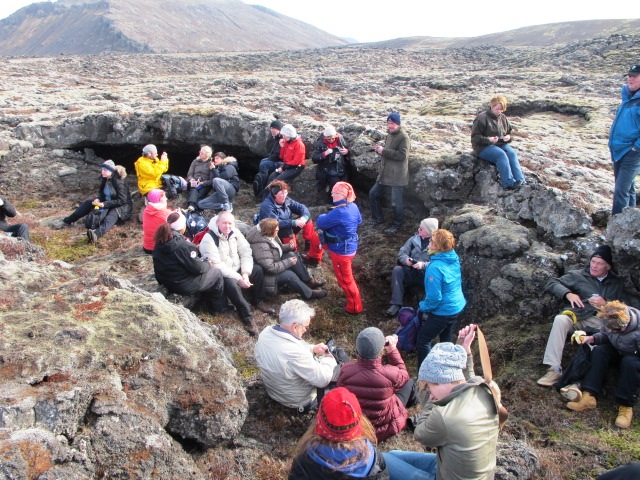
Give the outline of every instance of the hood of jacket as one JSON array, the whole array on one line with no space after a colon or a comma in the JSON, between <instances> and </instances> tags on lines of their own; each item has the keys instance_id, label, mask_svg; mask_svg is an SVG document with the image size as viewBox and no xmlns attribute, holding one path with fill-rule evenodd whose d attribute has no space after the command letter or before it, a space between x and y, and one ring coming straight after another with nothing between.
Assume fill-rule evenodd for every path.
<instances>
[{"instance_id":1,"label":"hood of jacket","mask_svg":"<svg viewBox=\"0 0 640 480\"><path fill-rule=\"evenodd\" d=\"M451 250L446 252L438 252L431 255L431 261L440 261L446 264L451 265L459 263L459 258L455 250Z\"/></svg>"},{"instance_id":2,"label":"hood of jacket","mask_svg":"<svg viewBox=\"0 0 640 480\"><path fill-rule=\"evenodd\" d=\"M172 253L177 249L180 242L184 240L183 236L176 232L173 232L173 237L168 242L161 244L156 244L155 248L163 254L168 255Z\"/></svg>"}]
</instances>

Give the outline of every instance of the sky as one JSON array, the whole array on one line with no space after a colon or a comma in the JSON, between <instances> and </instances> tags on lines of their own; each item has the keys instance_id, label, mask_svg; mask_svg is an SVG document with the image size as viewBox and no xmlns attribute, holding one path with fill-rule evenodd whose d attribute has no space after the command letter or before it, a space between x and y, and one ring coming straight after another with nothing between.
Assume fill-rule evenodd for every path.
<instances>
[{"instance_id":1,"label":"sky","mask_svg":"<svg viewBox=\"0 0 640 480\"><path fill-rule=\"evenodd\" d=\"M371 42L412 36L453 37L470 37L514 29L526 26L569 21L604 19L640 19L640 2L632 0L585 1L581 0L545 0L492 4L478 0L455 0L451 3L439 0L244 0L244 3L262 5L283 14L310 24L339 37L352 38L360 42ZM0 19L5 18L19 9L34 2L30 0L0 0ZM497 5L504 5L502 12Z\"/></svg>"}]
</instances>

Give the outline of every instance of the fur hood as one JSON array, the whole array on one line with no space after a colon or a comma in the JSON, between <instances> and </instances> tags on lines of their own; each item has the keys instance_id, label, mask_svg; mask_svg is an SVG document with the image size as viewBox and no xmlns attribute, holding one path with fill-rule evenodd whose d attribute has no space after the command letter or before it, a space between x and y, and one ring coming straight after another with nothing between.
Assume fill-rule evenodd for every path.
<instances>
[{"instance_id":1,"label":"fur hood","mask_svg":"<svg viewBox=\"0 0 640 480\"><path fill-rule=\"evenodd\" d=\"M116 171L119 175L121 179L125 179L127 176L126 168L120 165L116 165L115 168Z\"/></svg>"}]
</instances>

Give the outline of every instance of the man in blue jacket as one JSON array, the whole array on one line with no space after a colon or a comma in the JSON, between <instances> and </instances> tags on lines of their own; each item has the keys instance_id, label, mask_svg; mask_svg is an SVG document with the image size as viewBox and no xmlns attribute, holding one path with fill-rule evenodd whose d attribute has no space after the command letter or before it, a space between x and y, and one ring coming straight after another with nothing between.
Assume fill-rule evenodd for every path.
<instances>
[{"instance_id":1,"label":"man in blue jacket","mask_svg":"<svg viewBox=\"0 0 640 480\"><path fill-rule=\"evenodd\" d=\"M627 75L627 84L622 87L622 102L616 113L616 115L610 130L609 147L613 163L613 169L615 181L612 215L618 214L627 206L636 207L635 177L640 171L640 64L632 65Z\"/></svg>"}]
</instances>

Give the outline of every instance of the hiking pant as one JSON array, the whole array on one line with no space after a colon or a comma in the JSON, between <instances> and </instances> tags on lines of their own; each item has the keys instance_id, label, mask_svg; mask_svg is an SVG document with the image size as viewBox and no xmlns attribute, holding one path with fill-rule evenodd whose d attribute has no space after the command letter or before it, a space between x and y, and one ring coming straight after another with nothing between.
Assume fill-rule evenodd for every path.
<instances>
[{"instance_id":1,"label":"hiking pant","mask_svg":"<svg viewBox=\"0 0 640 480\"><path fill-rule=\"evenodd\" d=\"M198 202L198 209L205 210L209 209L214 210L221 210L223 204L230 204L235 196L236 192L235 187L229 182L221 178L214 178L212 182L212 194L206 198Z\"/></svg>"},{"instance_id":2,"label":"hiking pant","mask_svg":"<svg viewBox=\"0 0 640 480\"><path fill-rule=\"evenodd\" d=\"M235 279L224 277L224 290L225 294L237 310L242 320L246 323L252 320L252 311L251 306L243 296L242 288ZM261 266L254 262L252 273L249 278L252 285L251 290L253 290L254 304L258 303L265 299L264 278L264 272ZM217 305L217 309L224 308L225 304Z\"/></svg>"},{"instance_id":3,"label":"hiking pant","mask_svg":"<svg viewBox=\"0 0 640 480\"><path fill-rule=\"evenodd\" d=\"M206 187L202 186L199 188L189 187L188 194L188 206L192 206L196 207L201 200L207 197L212 187Z\"/></svg>"},{"instance_id":4,"label":"hiking pant","mask_svg":"<svg viewBox=\"0 0 640 480\"><path fill-rule=\"evenodd\" d=\"M461 312L457 314L448 316L437 315L432 313L424 314L426 316L418 333L417 342L418 364L418 370L429 353L431 349L431 343L437 336L441 342L451 342L453 329Z\"/></svg>"},{"instance_id":5,"label":"hiking pant","mask_svg":"<svg viewBox=\"0 0 640 480\"><path fill-rule=\"evenodd\" d=\"M297 250L297 243L296 234L301 231L304 240L310 242L310 247L307 258L321 262L323 254L323 252L318 234L314 227L313 221L309 220L301 230L298 226L293 228L293 235L289 237L279 236L283 244L288 243L291 239L295 240Z\"/></svg>"},{"instance_id":6,"label":"hiking pant","mask_svg":"<svg viewBox=\"0 0 640 480\"><path fill-rule=\"evenodd\" d=\"M282 172L278 173L274 171L270 176L268 180L268 184L276 180L281 180L285 182L289 185L291 185L292 181L301 174L305 167L303 166L296 166L298 167L288 168L284 169L284 166Z\"/></svg>"},{"instance_id":7,"label":"hiking pant","mask_svg":"<svg viewBox=\"0 0 640 480\"><path fill-rule=\"evenodd\" d=\"M116 208L110 208L101 222L99 227L96 231L96 235L100 237L104 236L119 220L118 214ZM90 213L94 208L93 202L94 198L86 199L71 215L63 219L64 223L70 224L77 221Z\"/></svg>"},{"instance_id":8,"label":"hiking pant","mask_svg":"<svg viewBox=\"0 0 640 480\"><path fill-rule=\"evenodd\" d=\"M18 224L9 225L1 226L0 224L0 230L5 232L10 233L15 237L19 237L23 238L28 242L30 241L29 230L28 225L20 223Z\"/></svg>"},{"instance_id":9,"label":"hiking pant","mask_svg":"<svg viewBox=\"0 0 640 480\"><path fill-rule=\"evenodd\" d=\"M636 200L635 179L640 169L640 152L631 150L620 159L620 160L613 162L613 169L615 182L612 211L612 215L619 213L626 207L636 207Z\"/></svg>"},{"instance_id":10,"label":"hiking pant","mask_svg":"<svg viewBox=\"0 0 640 480\"><path fill-rule=\"evenodd\" d=\"M405 287L420 286L424 291L424 280L425 270L418 270L414 268L402 265L395 265L392 271L392 283L391 281L392 295L389 304L403 306L404 304L404 297Z\"/></svg>"},{"instance_id":11,"label":"hiking pant","mask_svg":"<svg viewBox=\"0 0 640 480\"><path fill-rule=\"evenodd\" d=\"M340 255L329 250L335 276L339 285L345 293L347 302L345 307L346 313L355 314L362 312L363 308L362 302L359 290L352 272L352 262L354 255L347 256L345 255Z\"/></svg>"},{"instance_id":12,"label":"hiking pant","mask_svg":"<svg viewBox=\"0 0 640 480\"><path fill-rule=\"evenodd\" d=\"M622 406L633 407L635 402L638 386L640 385L640 357L636 354L631 354L623 355L610 344L602 344L594 347L591 353L591 366L584 378L582 382L582 389L597 398L601 392L604 380L607 376L610 365L618 366L619 371L617 384L614 392L617 403Z\"/></svg>"},{"instance_id":13,"label":"hiking pant","mask_svg":"<svg viewBox=\"0 0 640 480\"><path fill-rule=\"evenodd\" d=\"M312 290L307 284L312 278L302 260L299 256L297 263L288 269L277 274L277 280L278 286L287 286L296 292L301 294L306 299L311 298ZM290 252L282 256L282 260L297 254Z\"/></svg>"},{"instance_id":14,"label":"hiking pant","mask_svg":"<svg viewBox=\"0 0 640 480\"><path fill-rule=\"evenodd\" d=\"M403 224L404 212L403 204L404 186L386 186L376 182L369 192L369 198L372 217L376 222L383 223L384 221L384 217L381 202L386 190L390 190L391 194L391 205L393 213L392 227L401 228Z\"/></svg>"},{"instance_id":15,"label":"hiking pant","mask_svg":"<svg viewBox=\"0 0 640 480\"><path fill-rule=\"evenodd\" d=\"M598 331L600 327L600 320L596 317L591 317L578 322L574 325L572 319L566 315L559 314L555 316L552 328L547 343L542 363L551 367L561 367L562 354L567 340L567 336L575 330L579 329L584 330L588 329Z\"/></svg>"}]
</instances>

